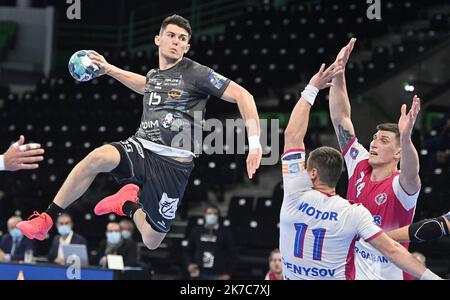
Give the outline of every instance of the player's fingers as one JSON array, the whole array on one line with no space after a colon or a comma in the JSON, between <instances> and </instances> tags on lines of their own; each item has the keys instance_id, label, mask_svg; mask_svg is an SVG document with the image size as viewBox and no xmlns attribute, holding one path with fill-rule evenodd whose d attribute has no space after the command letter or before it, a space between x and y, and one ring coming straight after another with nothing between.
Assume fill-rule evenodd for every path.
<instances>
[{"instance_id":1,"label":"player's fingers","mask_svg":"<svg viewBox=\"0 0 450 300\"><path fill-rule=\"evenodd\" d=\"M30 157L23 157L18 159L18 162L21 163L32 163L41 161L45 158L42 156L32 156Z\"/></svg>"},{"instance_id":2,"label":"player's fingers","mask_svg":"<svg viewBox=\"0 0 450 300\"><path fill-rule=\"evenodd\" d=\"M325 67L325 63L322 63L318 73L321 74L323 73Z\"/></svg>"},{"instance_id":3,"label":"player's fingers","mask_svg":"<svg viewBox=\"0 0 450 300\"><path fill-rule=\"evenodd\" d=\"M252 172L255 168L255 161L253 155L249 157L249 161L248 165L251 171L252 169Z\"/></svg>"},{"instance_id":4,"label":"player's fingers","mask_svg":"<svg viewBox=\"0 0 450 300\"><path fill-rule=\"evenodd\" d=\"M250 158L247 162L247 170L248 176L251 180L252 178L254 173L254 169L252 164L252 160Z\"/></svg>"},{"instance_id":5,"label":"player's fingers","mask_svg":"<svg viewBox=\"0 0 450 300\"><path fill-rule=\"evenodd\" d=\"M33 150L29 150L21 152L20 155L21 157L25 157L38 156L44 154L45 150L43 149L37 149Z\"/></svg>"},{"instance_id":6,"label":"player's fingers","mask_svg":"<svg viewBox=\"0 0 450 300\"><path fill-rule=\"evenodd\" d=\"M20 135L19 140L13 143L12 146L13 148L18 149L19 149L20 145L22 145L24 142L24 136L22 135Z\"/></svg>"},{"instance_id":7,"label":"player's fingers","mask_svg":"<svg viewBox=\"0 0 450 300\"><path fill-rule=\"evenodd\" d=\"M324 75L327 76L331 73L332 73L335 68L338 66L336 65L338 64L334 63L332 64L324 71L323 72ZM324 63L323 66L325 65Z\"/></svg>"},{"instance_id":8,"label":"player's fingers","mask_svg":"<svg viewBox=\"0 0 450 300\"><path fill-rule=\"evenodd\" d=\"M256 172L256 171L258 168L258 158L256 157L252 157L252 167L255 172Z\"/></svg>"},{"instance_id":9,"label":"player's fingers","mask_svg":"<svg viewBox=\"0 0 450 300\"><path fill-rule=\"evenodd\" d=\"M19 146L19 150L22 151L27 151L37 149L38 149L42 146L38 143L28 143L30 144L21 145Z\"/></svg>"},{"instance_id":10,"label":"player's fingers","mask_svg":"<svg viewBox=\"0 0 450 300\"><path fill-rule=\"evenodd\" d=\"M339 74L340 73L344 72L343 71L343 67L342 66L338 66L330 72L329 77L332 78Z\"/></svg>"},{"instance_id":11,"label":"player's fingers","mask_svg":"<svg viewBox=\"0 0 450 300\"><path fill-rule=\"evenodd\" d=\"M24 144L25 140L25 139L24 135L20 135L18 142L20 146L21 145Z\"/></svg>"},{"instance_id":12,"label":"player's fingers","mask_svg":"<svg viewBox=\"0 0 450 300\"><path fill-rule=\"evenodd\" d=\"M90 53L97 56L101 56L99 53L94 50L89 50Z\"/></svg>"},{"instance_id":13,"label":"player's fingers","mask_svg":"<svg viewBox=\"0 0 450 300\"><path fill-rule=\"evenodd\" d=\"M103 67L103 63L105 63L101 60L95 58L91 60L93 61L92 62L98 66L101 67Z\"/></svg>"},{"instance_id":14,"label":"player's fingers","mask_svg":"<svg viewBox=\"0 0 450 300\"><path fill-rule=\"evenodd\" d=\"M350 40L348 45L350 49L350 51L353 50L355 44L357 39L355 38L351 38L351 40Z\"/></svg>"},{"instance_id":15,"label":"player's fingers","mask_svg":"<svg viewBox=\"0 0 450 300\"><path fill-rule=\"evenodd\" d=\"M412 108L413 114L414 116L418 116L417 115L420 109L419 106L420 105L418 101L415 101Z\"/></svg>"},{"instance_id":16,"label":"player's fingers","mask_svg":"<svg viewBox=\"0 0 450 300\"><path fill-rule=\"evenodd\" d=\"M37 169L39 166L39 164L27 164L23 163L16 166L20 169Z\"/></svg>"},{"instance_id":17,"label":"player's fingers","mask_svg":"<svg viewBox=\"0 0 450 300\"><path fill-rule=\"evenodd\" d=\"M401 107L401 114L402 116L406 115L406 104L403 104Z\"/></svg>"},{"instance_id":18,"label":"player's fingers","mask_svg":"<svg viewBox=\"0 0 450 300\"><path fill-rule=\"evenodd\" d=\"M262 160L261 156L258 156L257 158L256 165L256 169L260 169L259 168L261 164L261 160Z\"/></svg>"}]
</instances>

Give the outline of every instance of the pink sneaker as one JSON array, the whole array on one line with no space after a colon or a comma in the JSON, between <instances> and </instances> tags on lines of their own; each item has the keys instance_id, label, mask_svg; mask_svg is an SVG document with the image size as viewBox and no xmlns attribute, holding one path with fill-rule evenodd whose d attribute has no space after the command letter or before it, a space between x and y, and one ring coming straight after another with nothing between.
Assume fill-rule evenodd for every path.
<instances>
[{"instance_id":1,"label":"pink sneaker","mask_svg":"<svg viewBox=\"0 0 450 300\"><path fill-rule=\"evenodd\" d=\"M36 239L42 241L45 237L52 226L53 222L50 216L46 213L39 214L36 210L28 219L27 221L23 221L19 222L16 226L27 238L32 239Z\"/></svg>"},{"instance_id":2,"label":"pink sneaker","mask_svg":"<svg viewBox=\"0 0 450 300\"><path fill-rule=\"evenodd\" d=\"M139 199L138 198L139 186L132 184L127 184L121 188L118 192L113 195L107 197L102 200L95 206L94 211L96 215L103 215L112 212L120 216L126 216L122 209L125 202L129 201L137 203Z\"/></svg>"}]
</instances>

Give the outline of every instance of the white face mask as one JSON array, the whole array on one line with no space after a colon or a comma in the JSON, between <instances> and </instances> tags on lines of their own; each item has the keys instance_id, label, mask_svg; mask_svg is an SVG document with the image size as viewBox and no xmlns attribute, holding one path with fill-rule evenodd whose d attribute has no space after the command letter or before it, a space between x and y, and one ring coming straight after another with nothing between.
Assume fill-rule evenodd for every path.
<instances>
[{"instance_id":1,"label":"white face mask","mask_svg":"<svg viewBox=\"0 0 450 300\"><path fill-rule=\"evenodd\" d=\"M217 224L218 220L218 216L215 214L206 214L205 217L205 221L207 225L213 225Z\"/></svg>"}]
</instances>

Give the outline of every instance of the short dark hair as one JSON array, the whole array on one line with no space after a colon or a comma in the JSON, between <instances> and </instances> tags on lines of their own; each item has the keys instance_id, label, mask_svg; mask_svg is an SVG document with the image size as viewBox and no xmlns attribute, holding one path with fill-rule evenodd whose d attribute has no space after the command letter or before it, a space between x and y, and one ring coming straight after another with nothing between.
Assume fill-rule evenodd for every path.
<instances>
[{"instance_id":1,"label":"short dark hair","mask_svg":"<svg viewBox=\"0 0 450 300\"><path fill-rule=\"evenodd\" d=\"M339 179L342 172L343 166L343 159L341 153L337 150L333 148L323 146L325 147L320 147L311 152L308 159L308 169L316 168L319 172L320 181L330 187L335 187Z\"/></svg>"},{"instance_id":2,"label":"short dark hair","mask_svg":"<svg viewBox=\"0 0 450 300\"><path fill-rule=\"evenodd\" d=\"M161 25L160 32L163 32L169 24L172 24L180 27L184 29L188 32L189 36L188 37L189 39L192 35L192 31L189 20L179 15L175 14L164 19Z\"/></svg>"},{"instance_id":3,"label":"short dark hair","mask_svg":"<svg viewBox=\"0 0 450 300\"><path fill-rule=\"evenodd\" d=\"M206 206L204 210L204 212L205 214L207 210L211 208L212 209L217 210L219 218L221 216L221 212L218 206L213 204L210 204L206 205Z\"/></svg>"},{"instance_id":4,"label":"short dark hair","mask_svg":"<svg viewBox=\"0 0 450 300\"><path fill-rule=\"evenodd\" d=\"M395 133L395 137L398 144L399 146L400 144L400 134L398 126L398 124L394 123L383 123L376 126L377 131L378 130L387 131Z\"/></svg>"},{"instance_id":5,"label":"short dark hair","mask_svg":"<svg viewBox=\"0 0 450 300\"><path fill-rule=\"evenodd\" d=\"M269 262L271 262L271 259L272 261L274 255L280 253L280 250L278 248L274 248L276 249L272 250L269 256Z\"/></svg>"},{"instance_id":6,"label":"short dark hair","mask_svg":"<svg viewBox=\"0 0 450 300\"><path fill-rule=\"evenodd\" d=\"M72 224L73 224L73 220L70 214L69 214L65 212L57 216L57 220L61 217L65 217L69 218Z\"/></svg>"}]
</instances>

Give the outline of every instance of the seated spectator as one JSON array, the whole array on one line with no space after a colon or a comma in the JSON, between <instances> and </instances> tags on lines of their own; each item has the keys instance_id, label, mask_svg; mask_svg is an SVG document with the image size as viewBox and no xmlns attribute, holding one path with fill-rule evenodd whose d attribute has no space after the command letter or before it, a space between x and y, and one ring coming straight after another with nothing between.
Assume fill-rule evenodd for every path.
<instances>
[{"instance_id":1,"label":"seated spectator","mask_svg":"<svg viewBox=\"0 0 450 300\"><path fill-rule=\"evenodd\" d=\"M16 226L16 224L23 220L19 217L14 216L9 218L7 222L8 233L3 235L0 240L0 262L19 261L23 261L26 252L30 249L33 253L35 249L35 242L25 237Z\"/></svg>"},{"instance_id":2,"label":"seated spectator","mask_svg":"<svg viewBox=\"0 0 450 300\"><path fill-rule=\"evenodd\" d=\"M120 226L122 238L134 240L133 238L134 230L135 230L134 223L128 219L121 220L119 224Z\"/></svg>"},{"instance_id":3,"label":"seated spectator","mask_svg":"<svg viewBox=\"0 0 450 300\"><path fill-rule=\"evenodd\" d=\"M192 229L189 237L189 241L187 249L187 269L190 274L191 278L196 278L204 280L229 280L237 265L238 261L238 257L237 248L231 232L228 228L220 226L219 221L220 213L218 207L214 205L208 205L205 210L205 225L198 225Z\"/></svg>"},{"instance_id":4,"label":"seated spectator","mask_svg":"<svg viewBox=\"0 0 450 300\"><path fill-rule=\"evenodd\" d=\"M273 250L270 254L269 259L269 272L265 275L265 280L283 280L282 265L282 259L281 254L279 249L278 248Z\"/></svg>"},{"instance_id":5,"label":"seated spectator","mask_svg":"<svg viewBox=\"0 0 450 300\"><path fill-rule=\"evenodd\" d=\"M107 267L107 255L121 255L123 259L124 266L137 266L137 244L131 239L126 239L122 238L121 231L119 223L115 222L111 222L107 224L106 237L107 239L100 242L95 261L96 262L103 267Z\"/></svg>"},{"instance_id":6,"label":"seated spectator","mask_svg":"<svg viewBox=\"0 0 450 300\"><path fill-rule=\"evenodd\" d=\"M61 265L65 265L65 259L63 253L63 245L72 244L80 244L87 245L86 239L82 236L78 234L73 231L73 221L70 215L66 213L59 215L56 223L58 234L53 238L48 255L48 261Z\"/></svg>"}]
</instances>

